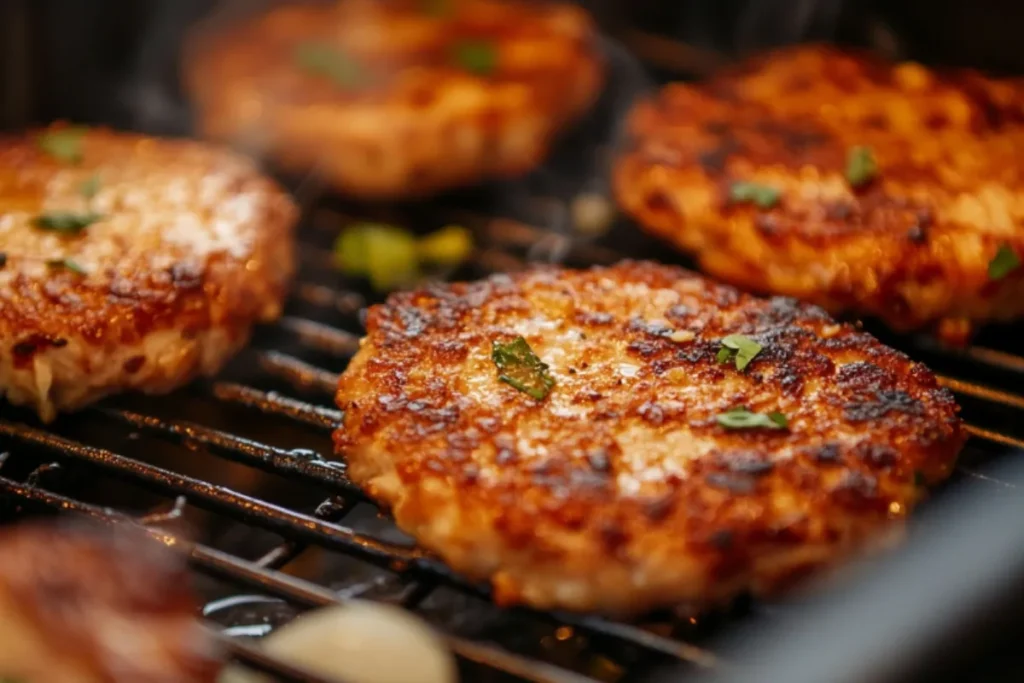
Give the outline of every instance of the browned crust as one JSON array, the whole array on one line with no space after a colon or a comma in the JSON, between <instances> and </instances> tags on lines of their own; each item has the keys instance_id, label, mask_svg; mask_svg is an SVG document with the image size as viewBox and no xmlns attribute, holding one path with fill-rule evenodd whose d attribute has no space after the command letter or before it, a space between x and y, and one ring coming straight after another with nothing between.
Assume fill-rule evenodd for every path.
<instances>
[{"instance_id":1,"label":"browned crust","mask_svg":"<svg viewBox=\"0 0 1024 683\"><path fill-rule=\"evenodd\" d=\"M546 154L558 129L584 112L597 97L604 75L593 23L582 9L565 4L495 0L452 1L450 13L436 18L422 9L429 4L418 0L353 0L333 3L291 4L197 35L183 67L186 83L198 110L200 128L206 136L235 143L266 154L289 171L306 172L313 169L338 190L361 197L377 198L417 196L485 179L519 175L535 167ZM347 89L299 67L293 54L300 44L332 44L357 61L368 85ZM455 45L476 40L494 46L499 58L494 72L480 77L462 67L451 57Z\"/></svg>"},{"instance_id":2,"label":"browned crust","mask_svg":"<svg viewBox=\"0 0 1024 683\"><path fill-rule=\"evenodd\" d=\"M694 254L705 271L751 290L795 296L837 310L878 316L900 330L939 325L942 332L963 334L968 321L1007 320L1024 314L1024 277L1019 271L998 282L989 281L987 266L1002 244L1024 256L1024 212L1021 208L1024 95L1019 81L997 81L970 72L938 73L915 64L889 65L865 55L819 46L779 50L699 85L672 84L637 106L630 117L627 147L615 167L614 185L618 200L645 228ZM783 190L781 202L771 209L729 204L728 187L736 180L751 180ZM869 145L881 168L877 180L862 188L851 188L844 174L850 148Z\"/></svg>"},{"instance_id":3,"label":"browned crust","mask_svg":"<svg viewBox=\"0 0 1024 683\"><path fill-rule=\"evenodd\" d=\"M190 580L182 562L159 544L135 531L36 522L4 530L0 542L4 561L0 567L0 602L5 631L17 628L17 633L7 632L0 650L1 674L29 682L68 683L170 683L215 681L219 667L212 644L204 640L194 617L198 608L189 588ZM16 639L24 649L13 650Z\"/></svg>"},{"instance_id":4,"label":"browned crust","mask_svg":"<svg viewBox=\"0 0 1024 683\"><path fill-rule=\"evenodd\" d=\"M108 371L114 357L124 365L108 384L66 408L123 388L166 391L201 373L210 373L247 340L253 323L275 319L279 315L293 269L293 230L298 212L286 194L250 162L222 149L190 141L163 139L92 129L83 136L84 160L73 165L46 155L35 142L36 134L0 139L0 250L6 257L0 276L0 364L5 374L31 373L37 359L54 366L53 392L59 404L63 383L85 382L91 374ZM92 205L106 218L76 235L63 237L32 226L32 218L55 207L84 212L87 200L78 196L82 181L96 175L102 186ZM149 357L145 344L162 333L178 337L167 346L180 352L159 358ZM46 260L69 259L88 268L88 275L44 267Z\"/></svg>"},{"instance_id":5,"label":"browned crust","mask_svg":"<svg viewBox=\"0 0 1024 683\"><path fill-rule=\"evenodd\" d=\"M394 512L398 525L465 575L492 582L498 602L626 614L683 602L712 604L745 589L770 594L799 576L883 540L922 496L919 477L935 482L946 476L964 439L953 398L923 366L848 325L835 324L822 310L787 299L760 300L674 267L628 262L612 267L578 271L552 269L397 294L369 311L367 338L341 379L336 401L346 415L334 441L354 480ZM558 382L549 397L539 402L499 381L490 356L491 342L523 334ZM715 415L741 404L762 412L778 410L790 417L789 431L728 431L717 425ZM744 373L715 361L723 335L747 334L765 347Z\"/></svg>"}]
</instances>

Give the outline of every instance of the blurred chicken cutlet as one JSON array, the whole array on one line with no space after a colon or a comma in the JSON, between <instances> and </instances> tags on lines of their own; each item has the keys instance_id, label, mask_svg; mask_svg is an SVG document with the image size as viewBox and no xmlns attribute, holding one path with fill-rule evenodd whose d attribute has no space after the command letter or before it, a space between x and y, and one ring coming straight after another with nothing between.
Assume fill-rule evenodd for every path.
<instances>
[{"instance_id":1,"label":"blurred chicken cutlet","mask_svg":"<svg viewBox=\"0 0 1024 683\"><path fill-rule=\"evenodd\" d=\"M214 683L220 666L214 644L205 637L195 617L199 607L189 588L189 579L183 561L160 544L134 529L33 522L0 532L0 549L5 559L0 571L0 680L39 683Z\"/></svg>"},{"instance_id":2,"label":"blurred chicken cutlet","mask_svg":"<svg viewBox=\"0 0 1024 683\"><path fill-rule=\"evenodd\" d=\"M948 341L963 341L977 323L1014 319L1024 314L1024 272L1019 267L1024 250L1024 88L1019 80L994 80L972 72L939 73L914 63L889 64L872 57L823 46L804 46L776 51L701 84L671 84L631 112L626 146L616 165L614 183L618 202L647 229L693 254L706 272L751 290L795 296L832 310L875 316L899 330L934 328Z\"/></svg>"},{"instance_id":3,"label":"blurred chicken cutlet","mask_svg":"<svg viewBox=\"0 0 1024 683\"><path fill-rule=\"evenodd\" d=\"M117 391L167 392L198 376L215 373L247 341L253 324L278 317L293 268L292 232L297 214L289 197L249 161L233 153L201 143L90 129L56 127L30 135L0 139L0 397L34 408L44 420L51 420L59 410L74 410Z\"/></svg>"},{"instance_id":4,"label":"blurred chicken cutlet","mask_svg":"<svg viewBox=\"0 0 1024 683\"><path fill-rule=\"evenodd\" d=\"M206 136L233 142L274 159L283 168L297 173L315 170L338 191L361 198L397 198L422 195L491 178L514 176L531 170L544 158L557 131L586 110L598 94L603 78L594 27L584 10L569 4L491 0L344 0L325 4L288 4L197 37L184 66L185 78L198 112L200 129Z\"/></svg>"}]
</instances>

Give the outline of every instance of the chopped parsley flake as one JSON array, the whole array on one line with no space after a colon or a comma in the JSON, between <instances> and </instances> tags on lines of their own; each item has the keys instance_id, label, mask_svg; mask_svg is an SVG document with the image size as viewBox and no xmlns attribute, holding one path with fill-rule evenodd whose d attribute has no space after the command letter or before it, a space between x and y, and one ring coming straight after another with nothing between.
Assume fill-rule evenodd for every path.
<instances>
[{"instance_id":1,"label":"chopped parsley flake","mask_svg":"<svg viewBox=\"0 0 1024 683\"><path fill-rule=\"evenodd\" d=\"M724 364L734 360L736 369L742 372L764 347L748 337L738 334L733 334L726 337L721 340L722 347L716 357L719 363Z\"/></svg>"},{"instance_id":2,"label":"chopped parsley flake","mask_svg":"<svg viewBox=\"0 0 1024 683\"><path fill-rule=\"evenodd\" d=\"M1020 267L1021 263L1020 259L1014 251L1007 245L1003 244L999 248L997 252L988 265L988 275L991 280L1001 280Z\"/></svg>"},{"instance_id":3,"label":"chopped parsley flake","mask_svg":"<svg viewBox=\"0 0 1024 683\"><path fill-rule=\"evenodd\" d=\"M500 380L537 400L545 399L555 384L555 379L549 374L549 366L541 361L523 337L519 336L509 343L492 342L492 359L498 369Z\"/></svg>"},{"instance_id":4,"label":"chopped parsley flake","mask_svg":"<svg viewBox=\"0 0 1024 683\"><path fill-rule=\"evenodd\" d=\"M341 87L348 88L359 86L364 82L364 71L356 61L333 46L323 43L302 43L296 49L294 55L296 63L302 68L312 74L328 78Z\"/></svg>"},{"instance_id":5,"label":"chopped parsley flake","mask_svg":"<svg viewBox=\"0 0 1024 683\"><path fill-rule=\"evenodd\" d=\"M726 429L752 429L757 428L776 429L786 429L788 425L788 418L780 412L772 412L765 414L755 413L743 407L738 407L716 416L717 423Z\"/></svg>"},{"instance_id":6,"label":"chopped parsley flake","mask_svg":"<svg viewBox=\"0 0 1024 683\"><path fill-rule=\"evenodd\" d=\"M927 479L924 473L920 470L914 470L913 475L913 482L915 486L919 487L923 487L927 485Z\"/></svg>"},{"instance_id":7,"label":"chopped parsley flake","mask_svg":"<svg viewBox=\"0 0 1024 683\"><path fill-rule=\"evenodd\" d=\"M868 183L876 177L878 172L878 167L870 147L859 146L851 149L848 154L846 170L846 177L851 186L860 187Z\"/></svg>"},{"instance_id":8,"label":"chopped parsley flake","mask_svg":"<svg viewBox=\"0 0 1024 683\"><path fill-rule=\"evenodd\" d=\"M484 41L465 41L455 45L453 49L453 56L456 62L464 69L478 75L488 75L494 71L498 62L498 52L492 43Z\"/></svg>"},{"instance_id":9,"label":"chopped parsley flake","mask_svg":"<svg viewBox=\"0 0 1024 683\"><path fill-rule=\"evenodd\" d=\"M42 151L54 158L67 163L80 163L83 157L82 148L82 139L86 129L78 127L48 131L42 134L37 139L37 144Z\"/></svg>"},{"instance_id":10,"label":"chopped parsley flake","mask_svg":"<svg viewBox=\"0 0 1024 683\"><path fill-rule=\"evenodd\" d=\"M83 267L73 260L68 258L62 259L54 259L46 262L47 266L54 269L64 269L72 272L78 275L87 275L87 271Z\"/></svg>"},{"instance_id":11,"label":"chopped parsley flake","mask_svg":"<svg viewBox=\"0 0 1024 683\"><path fill-rule=\"evenodd\" d=\"M73 235L77 234L90 225L102 219L103 215L93 212L78 213L70 212L50 212L37 216L34 220L34 225L39 228L53 231L64 234Z\"/></svg>"},{"instance_id":12,"label":"chopped parsley flake","mask_svg":"<svg viewBox=\"0 0 1024 683\"><path fill-rule=\"evenodd\" d=\"M2 252L0 252L0 269L2 269L6 266L7 260L8 258L6 253Z\"/></svg>"},{"instance_id":13,"label":"chopped parsley flake","mask_svg":"<svg viewBox=\"0 0 1024 683\"><path fill-rule=\"evenodd\" d=\"M773 187L746 181L736 181L730 186L729 193L730 202L741 203L752 203L761 208L766 209L771 208L777 204L781 197L781 191Z\"/></svg>"}]
</instances>

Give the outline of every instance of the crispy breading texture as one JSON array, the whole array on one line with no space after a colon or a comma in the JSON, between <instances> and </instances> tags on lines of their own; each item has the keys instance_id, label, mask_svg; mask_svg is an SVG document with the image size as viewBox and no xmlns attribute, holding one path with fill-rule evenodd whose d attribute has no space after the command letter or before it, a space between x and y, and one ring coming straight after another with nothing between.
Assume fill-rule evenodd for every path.
<instances>
[{"instance_id":1,"label":"crispy breading texture","mask_svg":"<svg viewBox=\"0 0 1024 683\"><path fill-rule=\"evenodd\" d=\"M603 80L603 66L592 21L582 9L568 4L495 0L343 0L334 3L288 4L197 36L183 66L186 84L199 113L199 126L206 136L236 143L269 156L287 170L304 173L313 170L338 191L367 199L417 196L497 177L517 176L530 170L544 158L557 131L586 110L596 98Z\"/></svg>"},{"instance_id":2,"label":"crispy breading texture","mask_svg":"<svg viewBox=\"0 0 1024 683\"><path fill-rule=\"evenodd\" d=\"M275 319L279 315L293 268L292 233L297 213L289 197L250 162L230 152L192 141L166 140L94 129L82 132L75 145L81 160L58 158L45 151L40 139L66 128L56 127L48 131L0 139L0 345L0 391L11 403L32 405L46 421L60 410L72 410L119 390L165 393L197 376L213 373L247 341L253 323ZM39 219L64 214L79 217L94 214L85 228L64 232L39 226Z\"/></svg>"},{"instance_id":3,"label":"crispy breading texture","mask_svg":"<svg viewBox=\"0 0 1024 683\"><path fill-rule=\"evenodd\" d=\"M367 337L341 379L336 401L345 414L334 443L355 481L392 511L399 526L465 576L491 581L497 601L623 615L680 603L714 605L744 590L769 595L805 573L887 540L924 492L924 481L937 482L949 473L964 438L953 399L926 368L851 326L834 323L821 309L785 298L757 299L678 268L626 261L618 266L580 271L551 269L396 294L369 311ZM556 381L541 401L499 380L491 348L522 335ZM789 428L728 429L718 423L718 415L742 406L760 414L782 412ZM725 336L740 333L763 348L743 370L717 359Z\"/></svg>"},{"instance_id":4,"label":"crispy breading texture","mask_svg":"<svg viewBox=\"0 0 1024 683\"><path fill-rule=\"evenodd\" d=\"M0 551L5 559L0 571L0 677L32 683L213 683L220 667L213 644L205 640L196 619L197 607L183 562L153 540L136 531L38 523L6 529L0 535Z\"/></svg>"},{"instance_id":5,"label":"crispy breading texture","mask_svg":"<svg viewBox=\"0 0 1024 683\"><path fill-rule=\"evenodd\" d=\"M1024 313L1024 272L1018 269L998 281L990 278L987 267L1002 247L1024 258L1024 92L1021 81L987 79L973 72L939 73L913 63L890 65L871 57L821 46L787 48L764 56L702 84L670 84L652 98L637 105L628 122L628 141L613 173L617 201L647 229L693 254L706 272L750 290L794 296L829 308L878 317L897 330L934 327L950 341L963 341L977 322L1014 319ZM779 202L769 208L731 200L730 191L736 181L749 181L779 190ZM862 185L852 184L845 173L853 148L868 147L879 171Z\"/></svg>"}]
</instances>

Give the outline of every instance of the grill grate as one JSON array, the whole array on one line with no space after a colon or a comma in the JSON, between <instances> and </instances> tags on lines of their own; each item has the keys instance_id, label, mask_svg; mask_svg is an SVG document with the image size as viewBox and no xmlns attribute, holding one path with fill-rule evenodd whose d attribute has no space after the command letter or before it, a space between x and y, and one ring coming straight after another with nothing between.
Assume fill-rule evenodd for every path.
<instances>
[{"instance_id":1,"label":"grill grate","mask_svg":"<svg viewBox=\"0 0 1024 683\"><path fill-rule=\"evenodd\" d=\"M396 577L402 589L384 599L421 613L433 598L449 592L486 602L487 589L468 583L392 532L362 532L353 521L368 500L346 477L344 465L330 460L329 432L341 417L331 401L338 374L358 344L358 315L368 298L331 271L328 244L339 223L360 219L382 220L429 230L455 221L475 230L478 247L470 266L452 276L474 278L495 270L516 270L533 260L556 260L575 265L612 262L623 254L664 259L664 250L624 223L599 240L576 239L530 227L529 223L560 224L549 216L565 209L565 191L553 193L543 176L539 186L514 196L517 211L472 210L480 195L492 207L491 190L443 203L389 210L334 205L330 199L316 202L301 236L302 279L296 283L286 316L273 328L264 331L218 380L198 384L169 397L110 401L44 428L24 413L10 409L0 421L0 495L13 519L39 510L78 514L109 523L143 524L152 535L183 552L198 574L226 584L230 595L248 590L277 598L298 610L341 603L352 596L291 570L318 549L367 562L378 575ZM464 680L522 680L549 683L643 680L652 667L681 660L694 672L716 666L716 657L700 643L715 629L717 616L669 615L651 624L633 625L586 616L546 613L519 608L503 612L503 618L521 620L566 648L513 648L508 638L467 638L435 619L464 669L475 672ZM997 329L989 340L964 351L947 350L924 338L899 338L877 330L878 336L942 372L941 380L963 403L971 437L956 474L977 484L1013 490L1024 483L996 479L986 473L986 463L1010 449L1024 450L1024 428L1018 426L1024 396L1011 390L1024 374L1024 355L1002 343L1015 337ZM255 558L169 530L182 518L201 511L228 521L232 529L267 531L276 539ZM239 662L287 681L318 683L318 679L272 661L244 641L211 624L211 630ZM253 484L257 474L282 479L302 493L281 504ZM61 471L85 472L84 482L110 479L118 483L117 496L104 487L77 486ZM218 469L231 465L246 474L238 482L216 483ZM141 505L137 497L118 495L125 482L150 494ZM187 455L193 450L204 463L198 469ZM310 512L302 511L311 500L323 501ZM567 146L579 150L578 139Z\"/></svg>"},{"instance_id":2,"label":"grill grate","mask_svg":"<svg viewBox=\"0 0 1024 683\"><path fill-rule=\"evenodd\" d=\"M328 492L323 503L311 514L134 457L63 435L60 423L51 431L26 420L0 419L0 444L7 453L0 475L0 493L25 508L43 508L81 514L109 522L145 523L153 534L185 551L197 571L305 608L335 604L347 599L336 591L280 571L312 545L358 557L407 579L407 586L396 601L413 610L441 585L486 599L487 589L466 582L416 547L358 531L342 522L366 497L346 478L344 465L324 458L330 452L329 431L341 416L328 402L336 385L337 373L305 359L310 355L326 355L341 363L358 348L356 334L291 313L282 320L275 331L290 336L289 352L256 347L246 355L259 379L286 384L288 393L228 380L198 386L198 391L214 401L282 419L307 432L311 426L322 437L320 450L278 448L237 428L228 430L139 410L105 405L88 410L76 420L109 423L146 441L153 439L283 477ZM514 613L587 636L596 644L626 645L636 650L705 667L714 666L715 655L703 648L647 628L590 617L539 613L517 608ZM52 460L97 471L152 491L177 502L171 514L135 517L58 492L61 487L50 485ZM213 547L176 538L152 524L172 521L186 507L199 508L278 535L285 540L253 561ZM561 683L601 680L559 665L515 653L495 645L448 634L447 642L460 659L528 681ZM953 352L913 339L921 353L949 363L967 361L972 368L1014 373L1024 367L1024 359L1006 351L980 347ZM982 417L995 409L1024 410L1024 397L964 379L943 375L942 382L959 395L983 403ZM323 284L299 283L295 301L351 317L361 296ZM232 655L258 670L273 671L283 680L316 680L278 666L241 641L226 640ZM992 451L994 447L1024 448L1024 443L1013 434L970 423L970 451ZM970 457L959 473L993 485L1016 488L1016 483L996 480L972 467ZM516 230L516 241L543 236L520 224ZM585 260L607 260L608 253L593 254L575 244ZM17 477L13 460L23 458L30 466ZM504 259L523 267L525 261L504 250ZM507 236L507 225L487 237Z\"/></svg>"}]
</instances>

